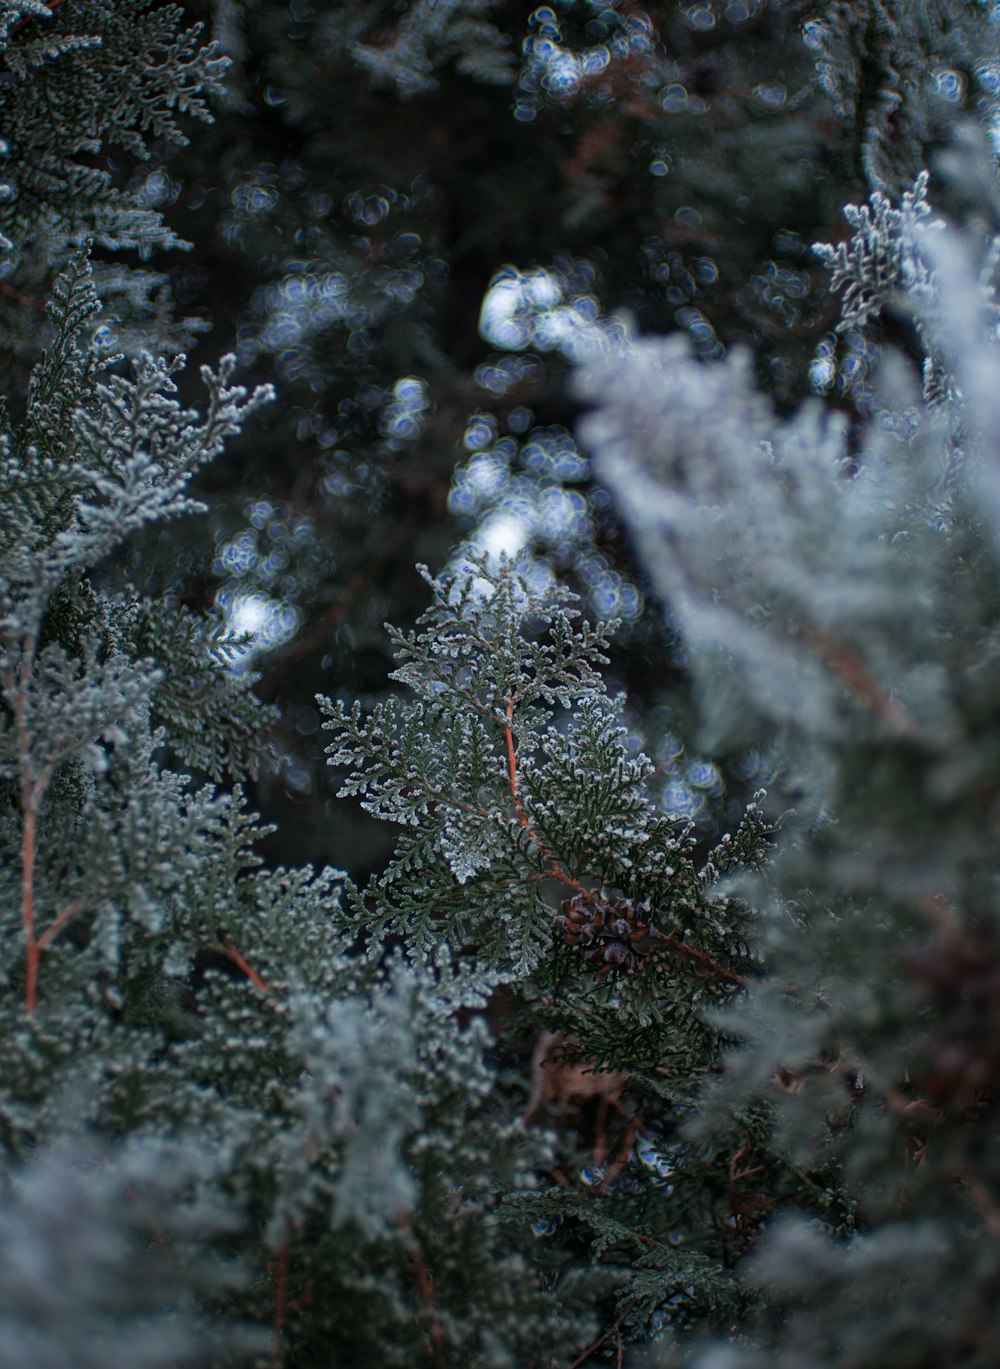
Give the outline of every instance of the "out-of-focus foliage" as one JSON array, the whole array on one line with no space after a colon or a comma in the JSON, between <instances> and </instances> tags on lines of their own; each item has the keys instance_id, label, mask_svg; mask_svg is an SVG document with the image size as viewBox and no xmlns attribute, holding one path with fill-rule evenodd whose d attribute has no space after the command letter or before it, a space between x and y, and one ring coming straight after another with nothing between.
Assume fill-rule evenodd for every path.
<instances>
[{"instance_id":1,"label":"out-of-focus foliage","mask_svg":"<svg viewBox=\"0 0 1000 1369\"><path fill-rule=\"evenodd\" d=\"M763 1237L745 1275L764 1300L750 1346L697 1357L698 1366L791 1366L990 1364L999 1342L991 1294L997 1275L993 1218L1000 1176L987 1141L998 1104L995 1048L997 699L991 666L997 643L996 532L1000 358L996 293L1000 239L982 226L1000 220L998 188L963 232L933 216L924 175L896 207L880 194L847 212L855 234L837 250L821 249L845 292L845 319L869 321L888 308L909 316L926 352L924 371L900 354L885 354L857 451L815 403L782 421L752 384L744 358L702 368L678 341L638 341L612 358L605 349L580 375L581 390L595 406L584 433L688 644L705 726L716 736L774 746L798 792L798 810L764 875L742 890L768 913L759 932L768 974L733 1011L715 1019L738 1039L721 1078L702 1094L694 1134L711 1137L734 1117L765 1109L775 1151L824 1181ZM955 166L970 183L988 183L994 169L970 156Z\"/></svg>"},{"instance_id":2,"label":"out-of-focus foliage","mask_svg":"<svg viewBox=\"0 0 1000 1369\"><path fill-rule=\"evenodd\" d=\"M191 6L234 61L226 104L213 128L147 178L179 231L197 244L172 274L182 311L215 321L215 348L238 330L240 362L281 387L282 403L209 479L218 560L206 582L202 547L178 587L185 599L218 598L237 623L258 631L264 695L281 703L277 762L256 792L270 815L290 814L274 854L326 853L332 792L320 760L314 692L379 693L391 664L383 621L412 622L423 602L414 562L443 566L460 535L493 554L523 547L584 598L589 613L623 620L612 651L616 676L645 713L668 701L679 718L687 707L684 665L645 598L645 577L573 431L578 406L565 383L573 335L600 313L623 313L643 332L686 334L698 357L716 359L738 343L750 348L756 375L784 408L811 385L850 416L867 403L878 340L857 327L838 333L826 275L810 244L835 236L842 205L913 180L965 111L987 114L997 76L977 37L988 16L980 4L953 4L908 25L902 7L788 3L464 3L208 4ZM709 830L746 795L725 756L718 793L688 785L679 764L674 789ZM372 827L350 827L336 858L379 865L381 848Z\"/></svg>"}]
</instances>

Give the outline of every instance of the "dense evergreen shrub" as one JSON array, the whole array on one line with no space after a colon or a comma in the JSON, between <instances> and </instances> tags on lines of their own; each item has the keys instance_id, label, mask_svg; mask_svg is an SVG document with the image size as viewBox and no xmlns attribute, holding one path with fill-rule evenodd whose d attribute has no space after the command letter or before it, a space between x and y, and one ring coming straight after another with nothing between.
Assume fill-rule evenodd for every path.
<instances>
[{"instance_id":1,"label":"dense evergreen shrub","mask_svg":"<svg viewBox=\"0 0 1000 1369\"><path fill-rule=\"evenodd\" d=\"M890 2L539 6L529 14L481 0L385 5L216 4L212 15L235 69L178 5L0 0L4 168L0 343L9 392L0 433L0 1024L0 1365L576 1365L991 1366L998 1358L997 966L996 869L1000 355L995 9L967 0L910 9ZM469 437L452 504L491 517L487 473L573 522L570 562L618 539L603 585L629 621L598 622L599 584L536 539L511 559L471 540L420 581L425 608L413 627L390 630L395 689L355 704L331 658L318 708L341 814L355 800L392 835L377 872L280 864L246 791L295 759L256 693L231 603L192 593L193 532L227 445L276 440L313 386L318 424L338 385L368 383L377 436L350 409L321 482L337 504L346 560L394 532L393 463L444 470L455 449L426 453L442 392L374 354L390 340L405 271L358 234L332 280L342 227L293 167L247 176L220 231L249 261L300 191L317 220L306 270L262 250L256 322L237 339L245 366L275 372L276 388L234 385L235 356L202 367L197 405L183 367L200 319L178 317L166 150L215 98L235 121L253 114L262 34L284 79L261 94L316 150L318 58L398 101L430 100L456 80L483 92L476 125L512 99L517 123L566 119L578 160L560 232L599 210L602 156L651 139L684 91L687 193L700 114L733 121L736 78L785 50L802 89L753 88L784 156L798 109L825 101L860 191L800 276L806 294L825 271L836 302L795 382L794 318L739 329L738 251L716 331L689 314L664 338L604 309L587 260L495 265L481 322L498 370L571 383L581 447L560 427L503 447L496 413L462 411ZM315 595L337 575L316 548L323 510L291 537ZM672 220L698 234L723 203L724 166L693 218ZM683 679L688 711L667 714L649 676ZM398 204L386 186L350 207L356 226ZM343 597L329 603L300 660L347 615ZM683 812L697 769L719 803ZM426 316L424 342L436 386L448 369ZM280 556L252 573L280 593ZM250 517L290 528L262 495ZM713 42L739 49L713 68Z\"/></svg>"}]
</instances>

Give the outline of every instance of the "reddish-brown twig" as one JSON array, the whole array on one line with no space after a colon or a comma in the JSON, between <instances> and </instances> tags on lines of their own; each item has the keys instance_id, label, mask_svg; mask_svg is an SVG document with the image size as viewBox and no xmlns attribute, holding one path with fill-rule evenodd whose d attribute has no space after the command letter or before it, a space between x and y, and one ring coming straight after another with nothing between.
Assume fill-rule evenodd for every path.
<instances>
[{"instance_id":1,"label":"reddish-brown twig","mask_svg":"<svg viewBox=\"0 0 1000 1369\"><path fill-rule=\"evenodd\" d=\"M282 1359L284 1328L287 1310L288 1241L284 1240L279 1247L275 1264L275 1300L271 1349L269 1360L270 1369L278 1369Z\"/></svg>"},{"instance_id":2,"label":"reddish-brown twig","mask_svg":"<svg viewBox=\"0 0 1000 1369\"><path fill-rule=\"evenodd\" d=\"M820 655L827 667L845 683L857 699L871 712L881 719L897 736L910 736L916 731L914 721L902 702L891 694L857 652L821 628L810 626L804 630L803 636Z\"/></svg>"},{"instance_id":3,"label":"reddish-brown twig","mask_svg":"<svg viewBox=\"0 0 1000 1369\"><path fill-rule=\"evenodd\" d=\"M614 1336L618 1342L618 1362L620 1366L623 1358L623 1345L621 1337L621 1326L635 1305L635 1301L628 1304L618 1319L571 1364L568 1369L577 1369L583 1364L603 1345Z\"/></svg>"},{"instance_id":4,"label":"reddish-brown twig","mask_svg":"<svg viewBox=\"0 0 1000 1369\"><path fill-rule=\"evenodd\" d=\"M58 935L79 911L80 904L78 899L71 900L57 915L51 924L41 935L37 935L34 881L36 862L36 835L38 811L38 799L34 792L25 805L22 833L22 923L25 940L25 1007L28 1015L33 1016L36 1010L40 962L43 954L52 944Z\"/></svg>"},{"instance_id":5,"label":"reddish-brown twig","mask_svg":"<svg viewBox=\"0 0 1000 1369\"><path fill-rule=\"evenodd\" d=\"M681 939L654 930L651 935L669 949L692 960L709 975L723 979L745 988L749 982L748 978L719 964L705 953Z\"/></svg>"},{"instance_id":6,"label":"reddish-brown twig","mask_svg":"<svg viewBox=\"0 0 1000 1369\"><path fill-rule=\"evenodd\" d=\"M44 308L44 301L21 291L6 281L0 281L0 293L14 301L18 306L40 309Z\"/></svg>"},{"instance_id":7,"label":"reddish-brown twig","mask_svg":"<svg viewBox=\"0 0 1000 1369\"><path fill-rule=\"evenodd\" d=\"M514 699L510 697L507 701L503 729L507 753L508 779L516 819L538 850L547 866L547 874L591 903L598 903L598 896L591 890L584 887L579 880L564 868L534 828L524 808L518 777L516 751L513 732Z\"/></svg>"},{"instance_id":8,"label":"reddish-brown twig","mask_svg":"<svg viewBox=\"0 0 1000 1369\"><path fill-rule=\"evenodd\" d=\"M36 15L28 15L17 21L11 28L9 35L12 38L37 17ZM50 12L54 12L63 2L63 0L46 0L47 6Z\"/></svg>"},{"instance_id":9,"label":"reddish-brown twig","mask_svg":"<svg viewBox=\"0 0 1000 1369\"><path fill-rule=\"evenodd\" d=\"M731 1157L728 1166L728 1174L730 1185L734 1186L743 1180L762 1172L766 1166L760 1165L740 1169L738 1164L752 1153L752 1148L749 1140L745 1138L743 1143Z\"/></svg>"},{"instance_id":10,"label":"reddish-brown twig","mask_svg":"<svg viewBox=\"0 0 1000 1369\"><path fill-rule=\"evenodd\" d=\"M251 965L239 951L228 936L223 936L221 950L247 977L263 994L270 994L270 988L263 976Z\"/></svg>"},{"instance_id":11,"label":"reddish-brown twig","mask_svg":"<svg viewBox=\"0 0 1000 1369\"><path fill-rule=\"evenodd\" d=\"M506 705L503 728L507 757L508 782L517 821L536 847L546 864L545 877L551 877L573 891L587 902L596 906L600 901L600 895L584 886L576 876L566 870L532 825L523 804L518 777L516 749L513 732L514 698L509 696ZM748 978L718 964L708 955L678 938L656 931L655 938L667 948L690 959L711 976L725 979L742 987L747 986Z\"/></svg>"},{"instance_id":12,"label":"reddish-brown twig","mask_svg":"<svg viewBox=\"0 0 1000 1369\"><path fill-rule=\"evenodd\" d=\"M35 947L39 956L49 947L64 927L69 923L79 910L80 904L79 899L74 899L63 908L43 934L36 940Z\"/></svg>"},{"instance_id":13,"label":"reddish-brown twig","mask_svg":"<svg viewBox=\"0 0 1000 1369\"><path fill-rule=\"evenodd\" d=\"M34 881L37 813L33 793L24 807L22 834L22 922L25 940L26 968L25 1007L29 1016L34 1015L37 994L38 968L41 953L38 949L35 934Z\"/></svg>"},{"instance_id":14,"label":"reddish-brown twig","mask_svg":"<svg viewBox=\"0 0 1000 1369\"><path fill-rule=\"evenodd\" d=\"M445 1332L438 1313L435 1287L420 1242L413 1227L411 1216L407 1210L400 1214L399 1224L407 1237L414 1273L430 1325L428 1334L431 1350L439 1356L444 1350L446 1341Z\"/></svg>"}]
</instances>

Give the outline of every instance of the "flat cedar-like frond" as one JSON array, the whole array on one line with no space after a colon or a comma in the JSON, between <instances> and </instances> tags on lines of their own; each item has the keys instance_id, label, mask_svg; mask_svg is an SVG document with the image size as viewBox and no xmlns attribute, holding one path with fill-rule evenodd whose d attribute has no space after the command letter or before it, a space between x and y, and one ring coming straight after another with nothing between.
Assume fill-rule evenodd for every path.
<instances>
[{"instance_id":1,"label":"flat cedar-like frond","mask_svg":"<svg viewBox=\"0 0 1000 1369\"><path fill-rule=\"evenodd\" d=\"M204 3L237 68L226 129L166 164L219 94L228 60L181 6L156 0L0 0L0 647L0 1369L355 1369L626 1369L991 1369L999 1360L1000 914L1000 335L997 331L996 5L982 0L765 0L515 6L483 0ZM236 384L224 338L191 401L178 346L228 309L243 366L273 367L282 384L263 466L244 445L216 481L193 484L275 395ZM454 546L445 575L423 569L389 675L376 632L418 535L427 558ZM318 686L342 807L318 781L287 835L259 819L304 798ZM279 653L236 627L246 606L317 619ZM356 875L281 861L291 844L336 852L343 830L359 832ZM172 530L210 502L217 558L198 569ZM136 268L153 250L185 248L161 211L176 203L177 224L204 241L185 267ZM561 378L568 363L585 411L573 437ZM392 828L389 856L370 839L350 803ZM174 318L169 280L199 319ZM959 109L983 127L952 134Z\"/></svg>"}]
</instances>

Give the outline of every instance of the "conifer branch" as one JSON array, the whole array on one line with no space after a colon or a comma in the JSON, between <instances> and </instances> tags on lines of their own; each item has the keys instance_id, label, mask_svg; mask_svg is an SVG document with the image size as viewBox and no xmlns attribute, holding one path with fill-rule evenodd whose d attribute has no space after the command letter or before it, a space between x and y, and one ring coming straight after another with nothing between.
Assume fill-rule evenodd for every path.
<instances>
[{"instance_id":1,"label":"conifer branch","mask_svg":"<svg viewBox=\"0 0 1000 1369\"><path fill-rule=\"evenodd\" d=\"M514 698L509 696L506 703L506 712L503 727L507 755L508 781L517 820L539 852L547 866L547 874L592 904L598 903L598 896L591 890L586 889L577 878L567 871L535 830L525 810L520 791L513 728Z\"/></svg>"},{"instance_id":2,"label":"conifer branch","mask_svg":"<svg viewBox=\"0 0 1000 1369\"><path fill-rule=\"evenodd\" d=\"M705 953L679 938L661 932L654 928L650 928L650 935L669 949L692 960L713 977L719 977L744 988L751 982L747 977L720 965Z\"/></svg>"},{"instance_id":3,"label":"conifer branch","mask_svg":"<svg viewBox=\"0 0 1000 1369\"><path fill-rule=\"evenodd\" d=\"M558 881L592 906L597 906L602 902L599 894L583 885L577 877L569 873L535 830L525 809L521 795L517 771L516 751L513 734L514 699L510 696L507 700L503 728L507 757L508 781L517 820L538 850L547 865L546 875ZM709 956L681 939L651 928L650 935L670 950L691 959L711 976L724 979L745 988L749 982L745 976L721 966Z\"/></svg>"},{"instance_id":4,"label":"conifer branch","mask_svg":"<svg viewBox=\"0 0 1000 1369\"><path fill-rule=\"evenodd\" d=\"M38 16L32 15L28 15L18 21L10 30L10 37L13 37L34 20ZM51 14L63 4L64 0L44 0Z\"/></svg>"},{"instance_id":5,"label":"conifer branch","mask_svg":"<svg viewBox=\"0 0 1000 1369\"><path fill-rule=\"evenodd\" d=\"M260 991L266 995L270 995L270 987L265 979L246 959L228 936L224 936L219 949L233 962Z\"/></svg>"}]
</instances>

